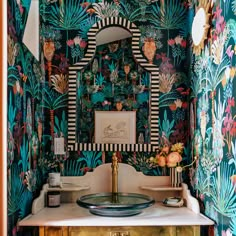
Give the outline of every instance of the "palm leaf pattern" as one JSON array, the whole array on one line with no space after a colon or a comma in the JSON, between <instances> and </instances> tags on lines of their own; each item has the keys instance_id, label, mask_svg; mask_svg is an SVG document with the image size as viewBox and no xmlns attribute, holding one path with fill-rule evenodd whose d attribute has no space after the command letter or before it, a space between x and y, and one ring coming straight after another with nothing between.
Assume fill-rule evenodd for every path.
<instances>
[{"instance_id":1,"label":"palm leaf pattern","mask_svg":"<svg viewBox=\"0 0 236 236\"><path fill-rule=\"evenodd\" d=\"M66 160L64 163L63 175L66 176L82 176L83 174L82 163L77 161L78 160Z\"/></svg>"},{"instance_id":2,"label":"palm leaf pattern","mask_svg":"<svg viewBox=\"0 0 236 236\"><path fill-rule=\"evenodd\" d=\"M229 58L226 56L225 55L221 61L220 65L216 66L212 61L209 62L209 66L207 68L207 76L203 79L206 80L207 84L207 89L206 87L207 92L210 91L214 91L221 82L222 80L222 75L225 70L230 64Z\"/></svg>"},{"instance_id":3,"label":"palm leaf pattern","mask_svg":"<svg viewBox=\"0 0 236 236\"><path fill-rule=\"evenodd\" d=\"M190 83L192 84L190 84L191 92L190 97L192 98L196 98L199 93L203 90L204 86L202 86L203 79L200 77L195 77L193 78L192 78Z\"/></svg>"},{"instance_id":4,"label":"palm leaf pattern","mask_svg":"<svg viewBox=\"0 0 236 236\"><path fill-rule=\"evenodd\" d=\"M173 129L175 121L173 120L170 122L167 117L167 112L165 109L164 113L164 117L163 121L160 126L161 136L164 135L165 135L165 136L168 140L170 136L173 132L172 128Z\"/></svg>"},{"instance_id":5,"label":"palm leaf pattern","mask_svg":"<svg viewBox=\"0 0 236 236\"><path fill-rule=\"evenodd\" d=\"M103 3L93 3L93 7L95 11L97 17L103 19L109 17L114 17L119 15L119 6L115 5L117 4L105 2Z\"/></svg>"},{"instance_id":6,"label":"palm leaf pattern","mask_svg":"<svg viewBox=\"0 0 236 236\"><path fill-rule=\"evenodd\" d=\"M178 0L168 0L170 1L165 1L164 5L164 9L160 7L156 1L156 3L152 5L153 16L150 20L154 25L156 28L161 29L169 29L167 30L173 29L177 29L181 28L185 25L186 17L186 8L181 4L180 4Z\"/></svg>"},{"instance_id":7,"label":"palm leaf pattern","mask_svg":"<svg viewBox=\"0 0 236 236\"><path fill-rule=\"evenodd\" d=\"M31 213L31 211L33 196L31 192L29 191L24 191L24 193L22 195L22 201L19 207L19 218L22 219Z\"/></svg>"},{"instance_id":8,"label":"palm leaf pattern","mask_svg":"<svg viewBox=\"0 0 236 236\"><path fill-rule=\"evenodd\" d=\"M59 94L55 92L48 86L47 86L43 88L41 94L42 92L42 98L41 107L47 108L51 110L54 110L65 107L67 104L67 93L61 94Z\"/></svg>"},{"instance_id":9,"label":"palm leaf pattern","mask_svg":"<svg viewBox=\"0 0 236 236\"><path fill-rule=\"evenodd\" d=\"M180 94L178 92L174 91L173 92L165 93L166 94L161 94L159 98L159 105L160 109L162 107L167 107L171 104L177 99L179 98L180 99L182 98Z\"/></svg>"},{"instance_id":10,"label":"palm leaf pattern","mask_svg":"<svg viewBox=\"0 0 236 236\"><path fill-rule=\"evenodd\" d=\"M88 14L86 12L87 8L82 8L81 3L76 0L68 0L66 3L59 6L58 5L57 3L52 4L48 7L45 10L44 15L47 20L55 29L60 30L77 30L81 28L81 24L82 24L87 21Z\"/></svg>"},{"instance_id":11,"label":"palm leaf pattern","mask_svg":"<svg viewBox=\"0 0 236 236\"><path fill-rule=\"evenodd\" d=\"M235 16L236 14L236 0L233 0L232 3L232 9L234 13Z\"/></svg>"},{"instance_id":12,"label":"palm leaf pattern","mask_svg":"<svg viewBox=\"0 0 236 236\"><path fill-rule=\"evenodd\" d=\"M8 80L7 78L8 82L8 85L13 87L15 84L18 79L19 81L19 72L17 68L13 66L9 66L8 69L7 73L8 75Z\"/></svg>"},{"instance_id":13,"label":"palm leaf pattern","mask_svg":"<svg viewBox=\"0 0 236 236\"><path fill-rule=\"evenodd\" d=\"M13 164L10 169L10 175L8 181L7 189L8 193L7 200L8 198L8 214L9 216L12 215L19 210L23 200L24 190L25 192L25 187L22 182L22 180L20 177L20 168L15 164Z\"/></svg>"},{"instance_id":14,"label":"palm leaf pattern","mask_svg":"<svg viewBox=\"0 0 236 236\"><path fill-rule=\"evenodd\" d=\"M199 193L209 195L207 185L208 187L209 177L210 176L206 176L204 173L203 169L201 165L198 165L198 167L195 178L196 178L197 181L196 182L195 187L194 185L195 188Z\"/></svg>"},{"instance_id":15,"label":"palm leaf pattern","mask_svg":"<svg viewBox=\"0 0 236 236\"><path fill-rule=\"evenodd\" d=\"M93 18L90 17L84 20L80 23L80 29L78 31L78 36L79 36L86 41L88 37L87 34L89 30L92 26L93 25L96 23L96 18L93 17Z\"/></svg>"},{"instance_id":16,"label":"palm leaf pattern","mask_svg":"<svg viewBox=\"0 0 236 236\"><path fill-rule=\"evenodd\" d=\"M65 111L62 112L61 122L57 116L55 116L55 121L54 132L57 133L58 137L63 136L63 137L67 137L67 133L68 129L67 130L68 124L67 126L67 121L65 113Z\"/></svg>"},{"instance_id":17,"label":"palm leaf pattern","mask_svg":"<svg viewBox=\"0 0 236 236\"><path fill-rule=\"evenodd\" d=\"M226 40L226 45L228 44L230 39L232 38L236 44L236 20L232 19L231 18L228 22L227 20L227 25L226 23L228 30L229 30L227 39Z\"/></svg>"},{"instance_id":18,"label":"palm leaf pattern","mask_svg":"<svg viewBox=\"0 0 236 236\"><path fill-rule=\"evenodd\" d=\"M235 210L234 214L231 219L230 224L230 228L232 235L236 235L236 212Z\"/></svg>"},{"instance_id":19,"label":"palm leaf pattern","mask_svg":"<svg viewBox=\"0 0 236 236\"><path fill-rule=\"evenodd\" d=\"M235 193L236 187L232 182L230 178L230 176L234 175L236 171L232 169L226 162L222 162L220 166L220 173L215 172L215 173L212 177L211 186L211 190L210 194L212 201L213 201L215 210L221 214L228 217L232 217L234 214L236 207L236 197Z\"/></svg>"},{"instance_id":20,"label":"palm leaf pattern","mask_svg":"<svg viewBox=\"0 0 236 236\"><path fill-rule=\"evenodd\" d=\"M88 167L92 169L95 168L101 164L102 164L102 159L101 161L102 153L103 152L95 152L89 151L85 151L83 152L82 153L82 158L81 156L78 160L78 162L80 162L84 161L86 163L86 167Z\"/></svg>"},{"instance_id":21,"label":"palm leaf pattern","mask_svg":"<svg viewBox=\"0 0 236 236\"><path fill-rule=\"evenodd\" d=\"M179 29L184 27L186 20L186 8L181 4L180 4L178 0L168 0L170 1L165 1L164 6L165 7L160 7L156 1L156 3L152 5L152 13L153 17L150 18L150 22L154 25L155 28L159 29L163 29L167 30L167 39L169 39L169 31L175 29ZM167 44L167 55L169 58L169 47Z\"/></svg>"},{"instance_id":22,"label":"palm leaf pattern","mask_svg":"<svg viewBox=\"0 0 236 236\"><path fill-rule=\"evenodd\" d=\"M23 27L22 23L22 19L19 7L16 0L12 1L9 2L11 2L11 6L10 7L11 13L14 19L14 26L17 36L20 36L21 35L21 31Z\"/></svg>"},{"instance_id":23,"label":"palm leaf pattern","mask_svg":"<svg viewBox=\"0 0 236 236\"><path fill-rule=\"evenodd\" d=\"M132 22L143 20L141 19L142 15L142 10L145 10L146 8L146 6L142 7L133 7L126 1L122 2L120 2L120 6L119 11L120 15L125 18ZM147 10L146 13L148 13Z\"/></svg>"},{"instance_id":24,"label":"palm leaf pattern","mask_svg":"<svg viewBox=\"0 0 236 236\"><path fill-rule=\"evenodd\" d=\"M19 167L20 165L22 166L22 170L24 173L28 171L30 167L29 158L29 152L28 148L29 150L28 146L29 147L27 139L26 141L24 136L24 140L23 143L20 148L21 159L20 159L18 163Z\"/></svg>"},{"instance_id":25,"label":"palm leaf pattern","mask_svg":"<svg viewBox=\"0 0 236 236\"><path fill-rule=\"evenodd\" d=\"M10 90L9 98L8 113L8 122L9 128L11 132L12 133L13 133L13 129L16 123L15 120L16 114L17 110L16 112L16 107L13 106L12 99L12 93Z\"/></svg>"},{"instance_id":26,"label":"palm leaf pattern","mask_svg":"<svg viewBox=\"0 0 236 236\"><path fill-rule=\"evenodd\" d=\"M224 120L225 102L225 100L222 104L221 99L221 94L219 90L218 97L218 103L215 103L215 129L213 133L213 143L212 145L215 162L216 166L221 161L223 157L223 153L224 139L222 132L222 125Z\"/></svg>"},{"instance_id":27,"label":"palm leaf pattern","mask_svg":"<svg viewBox=\"0 0 236 236\"><path fill-rule=\"evenodd\" d=\"M93 104L100 103L98 102L103 102L105 99L104 94L102 92L98 92L91 95L91 100Z\"/></svg>"},{"instance_id":28,"label":"palm leaf pattern","mask_svg":"<svg viewBox=\"0 0 236 236\"><path fill-rule=\"evenodd\" d=\"M87 23L88 14L86 12L87 8L83 8L80 2L81 1L73 0L68 0L65 4L61 4L59 7L57 3L55 3L44 9L44 13L45 20L46 20L57 30L66 30L67 36L66 40L68 40L69 36L68 30L77 30L81 29L84 24ZM68 47L66 44L66 57L68 57Z\"/></svg>"}]
</instances>

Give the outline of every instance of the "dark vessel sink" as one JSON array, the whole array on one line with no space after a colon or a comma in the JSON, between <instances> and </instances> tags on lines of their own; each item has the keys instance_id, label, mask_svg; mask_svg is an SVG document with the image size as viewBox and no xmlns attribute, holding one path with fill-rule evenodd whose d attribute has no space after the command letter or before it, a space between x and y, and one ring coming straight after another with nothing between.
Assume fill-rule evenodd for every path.
<instances>
[{"instance_id":1,"label":"dark vessel sink","mask_svg":"<svg viewBox=\"0 0 236 236\"><path fill-rule=\"evenodd\" d=\"M98 193L85 195L81 197L77 200L77 204L82 207L87 208L93 214L101 216L118 217L131 216L136 215L142 212L142 210L154 204L156 202L153 198L146 195L135 193L111 193Z\"/></svg>"}]
</instances>

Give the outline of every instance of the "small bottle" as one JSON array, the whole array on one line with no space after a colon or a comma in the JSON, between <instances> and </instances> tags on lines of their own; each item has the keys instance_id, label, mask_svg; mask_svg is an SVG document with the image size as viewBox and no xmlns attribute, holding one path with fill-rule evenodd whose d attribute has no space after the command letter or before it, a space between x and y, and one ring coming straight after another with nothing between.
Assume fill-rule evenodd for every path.
<instances>
[{"instance_id":1,"label":"small bottle","mask_svg":"<svg viewBox=\"0 0 236 236\"><path fill-rule=\"evenodd\" d=\"M60 192L58 191L49 191L47 194L47 206L50 207L59 207L60 205Z\"/></svg>"},{"instance_id":2,"label":"small bottle","mask_svg":"<svg viewBox=\"0 0 236 236\"><path fill-rule=\"evenodd\" d=\"M144 144L144 138L143 133L140 133L138 139L138 143L140 144Z\"/></svg>"}]
</instances>

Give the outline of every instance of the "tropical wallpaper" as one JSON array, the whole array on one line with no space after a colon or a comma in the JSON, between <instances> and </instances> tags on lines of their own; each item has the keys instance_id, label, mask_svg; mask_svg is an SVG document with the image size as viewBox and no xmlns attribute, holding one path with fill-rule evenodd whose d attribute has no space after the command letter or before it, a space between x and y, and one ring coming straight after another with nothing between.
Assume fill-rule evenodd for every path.
<instances>
[{"instance_id":1,"label":"tropical wallpaper","mask_svg":"<svg viewBox=\"0 0 236 236\"><path fill-rule=\"evenodd\" d=\"M20 228L17 223L31 212L31 205L48 177L48 173L55 171L67 176L80 176L104 163L110 162L112 153L94 152L67 152L67 141L68 68L83 58L88 44L87 32L93 24L106 17L115 16L123 17L136 24L141 31L140 50L144 52L145 41L154 41L156 48L152 63L158 66L160 71L160 91L159 98L160 114L159 121L160 145L163 146L180 142L184 144L183 163L188 165L197 156L197 162L183 173L184 179L191 188L193 195L198 198L203 212L216 222L216 227L203 231L203 235L236 235L236 196L235 191L236 177L235 103L234 99L235 75L236 31L235 27L236 1L218 0L212 1L212 6L208 9L211 14L209 31L199 56L193 53L191 30L194 15L198 6L206 7L207 0L141 0L88 1L78 0L39 0L40 18L40 60L37 61L22 41L31 4L31 0L8 0L8 58L8 83L7 150L8 222L8 235L37 235L37 228ZM141 142L148 142L148 130L149 82L148 74L134 61L129 46L129 38L118 42L105 44L97 47L94 60L84 69L84 73L77 79L81 84L78 95L80 104L77 112L80 118L77 125L83 130L79 136L85 143L94 138L91 129L94 109L105 110L115 110L118 102L122 104L122 109L140 112L138 125L137 140L140 133L144 134ZM148 175L160 175L164 173L162 168L152 166L148 160L156 153L144 153L118 152L119 162L127 163ZM64 138L65 154L59 155L54 153L54 138ZM94 84L99 85L94 91Z\"/></svg>"},{"instance_id":2,"label":"tropical wallpaper","mask_svg":"<svg viewBox=\"0 0 236 236\"><path fill-rule=\"evenodd\" d=\"M131 42L131 38L127 39L119 40L110 43L97 46L97 50L91 66L86 67L83 72L78 74L78 80L79 88L77 94L78 103L77 116L77 125L78 141L81 143L93 143L95 138L95 129L99 129L95 125L95 111L133 111L136 117L135 128L137 136L134 141L137 143L150 143L149 111L150 109L149 103L150 91L150 80L149 73L136 64L132 55ZM128 133L126 131L124 122L120 122L115 126L109 125L105 127L103 140L109 139L109 141L116 140L117 135L120 137L127 137Z\"/></svg>"},{"instance_id":3,"label":"tropical wallpaper","mask_svg":"<svg viewBox=\"0 0 236 236\"><path fill-rule=\"evenodd\" d=\"M235 180L236 174L236 138L235 130L236 126L235 91L236 85L235 81L236 61L236 1L231 1L213 1L213 7L210 22L211 25L205 42L205 46L199 55L191 55L189 59L191 63L189 72L191 93L190 114L190 134L192 144L192 148L199 157L196 167L190 171L191 184L197 197L202 204L202 209L206 215L215 221L216 225L215 229L209 230L209 235L236 235L236 184ZM209 9L206 1L200 0L199 3L204 9L211 11L211 6ZM189 5L189 15L194 10L192 4Z\"/></svg>"}]
</instances>

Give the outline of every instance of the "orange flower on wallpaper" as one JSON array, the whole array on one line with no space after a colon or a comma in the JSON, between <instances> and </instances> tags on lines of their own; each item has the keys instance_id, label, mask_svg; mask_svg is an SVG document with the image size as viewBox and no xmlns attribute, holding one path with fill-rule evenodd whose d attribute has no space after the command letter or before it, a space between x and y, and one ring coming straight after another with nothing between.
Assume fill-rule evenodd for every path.
<instances>
[{"instance_id":1,"label":"orange flower on wallpaper","mask_svg":"<svg viewBox=\"0 0 236 236\"><path fill-rule=\"evenodd\" d=\"M233 185L236 185L236 175L232 175L230 178L232 182Z\"/></svg>"}]
</instances>

